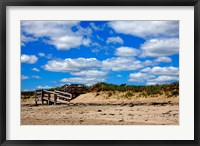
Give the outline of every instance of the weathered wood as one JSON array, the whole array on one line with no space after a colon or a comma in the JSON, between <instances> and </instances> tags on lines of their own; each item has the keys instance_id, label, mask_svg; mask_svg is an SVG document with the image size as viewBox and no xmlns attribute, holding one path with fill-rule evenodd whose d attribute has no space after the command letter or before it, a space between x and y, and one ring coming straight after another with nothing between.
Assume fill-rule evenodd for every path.
<instances>
[{"instance_id":1,"label":"weathered wood","mask_svg":"<svg viewBox=\"0 0 200 146\"><path fill-rule=\"evenodd\" d=\"M56 97L60 97L66 99L71 99L71 97L64 96L56 93L54 93L58 96Z\"/></svg>"},{"instance_id":2,"label":"weathered wood","mask_svg":"<svg viewBox=\"0 0 200 146\"><path fill-rule=\"evenodd\" d=\"M66 95L70 95L68 96L72 97L72 94L71 93L58 91L57 90L54 92Z\"/></svg>"},{"instance_id":3,"label":"weathered wood","mask_svg":"<svg viewBox=\"0 0 200 146\"><path fill-rule=\"evenodd\" d=\"M43 93L41 92L36 92L37 95L41 95Z\"/></svg>"},{"instance_id":4,"label":"weathered wood","mask_svg":"<svg viewBox=\"0 0 200 146\"><path fill-rule=\"evenodd\" d=\"M35 98L35 105L37 105L37 91L35 91L35 96L34 94Z\"/></svg>"},{"instance_id":5,"label":"weathered wood","mask_svg":"<svg viewBox=\"0 0 200 146\"><path fill-rule=\"evenodd\" d=\"M36 105L38 100L39 100L43 101L42 102L43 105L45 101L49 106L52 102L55 106L58 102L61 103L68 103L73 97L71 93L59 91L54 91L56 92L45 90L36 90L35 93L35 101ZM51 95L53 95L53 98L51 98Z\"/></svg>"},{"instance_id":6,"label":"weathered wood","mask_svg":"<svg viewBox=\"0 0 200 146\"><path fill-rule=\"evenodd\" d=\"M54 94L54 105L56 105L57 101L57 94Z\"/></svg>"},{"instance_id":7,"label":"weathered wood","mask_svg":"<svg viewBox=\"0 0 200 146\"><path fill-rule=\"evenodd\" d=\"M51 94L55 94L55 92L44 90L43 91L44 93Z\"/></svg>"},{"instance_id":8,"label":"weathered wood","mask_svg":"<svg viewBox=\"0 0 200 146\"><path fill-rule=\"evenodd\" d=\"M44 102L43 98L44 98L43 94L43 90L41 90L41 96L42 104L43 106Z\"/></svg>"},{"instance_id":9,"label":"weathered wood","mask_svg":"<svg viewBox=\"0 0 200 146\"><path fill-rule=\"evenodd\" d=\"M48 105L50 105L50 94L48 94Z\"/></svg>"}]
</instances>

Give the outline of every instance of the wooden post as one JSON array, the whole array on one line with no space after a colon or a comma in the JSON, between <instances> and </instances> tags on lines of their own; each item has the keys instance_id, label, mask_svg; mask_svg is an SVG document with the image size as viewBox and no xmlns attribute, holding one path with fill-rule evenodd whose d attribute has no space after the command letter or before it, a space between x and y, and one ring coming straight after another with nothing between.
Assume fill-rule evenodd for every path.
<instances>
[{"instance_id":1,"label":"wooden post","mask_svg":"<svg viewBox=\"0 0 200 146\"><path fill-rule=\"evenodd\" d=\"M48 101L47 102L49 106L50 104L50 93L48 93Z\"/></svg>"},{"instance_id":2,"label":"wooden post","mask_svg":"<svg viewBox=\"0 0 200 146\"><path fill-rule=\"evenodd\" d=\"M43 90L41 90L41 94L42 106L44 103L43 99L44 95L43 97L44 93L43 95Z\"/></svg>"},{"instance_id":3,"label":"wooden post","mask_svg":"<svg viewBox=\"0 0 200 146\"><path fill-rule=\"evenodd\" d=\"M54 94L54 105L56 105L57 101L57 94Z\"/></svg>"},{"instance_id":4,"label":"wooden post","mask_svg":"<svg viewBox=\"0 0 200 146\"><path fill-rule=\"evenodd\" d=\"M37 105L37 91L35 91L35 96L34 94L35 98L35 105Z\"/></svg>"}]
</instances>

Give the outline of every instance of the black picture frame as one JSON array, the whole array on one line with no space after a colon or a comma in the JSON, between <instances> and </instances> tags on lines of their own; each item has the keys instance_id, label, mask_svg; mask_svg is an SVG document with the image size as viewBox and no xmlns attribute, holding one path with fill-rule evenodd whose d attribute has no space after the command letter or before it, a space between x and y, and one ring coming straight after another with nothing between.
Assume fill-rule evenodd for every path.
<instances>
[{"instance_id":1,"label":"black picture frame","mask_svg":"<svg viewBox=\"0 0 200 146\"><path fill-rule=\"evenodd\" d=\"M199 110L200 100L198 99L200 94L199 85L199 69L200 59L199 60L200 53L199 49L200 41L200 28L199 30L200 22L200 0L0 0L0 30L1 34L0 39L0 86L1 84L0 93L0 144L3 146L19 146L23 145L34 146L32 145L43 146L52 145L58 146L67 145L71 146L71 145L75 146L98 145L111 145L120 146L124 145L137 146L139 145L144 146L151 146L155 145L168 146L168 145L173 146L173 145L180 146L196 146L200 145L200 138L199 133L200 129L199 120L200 116L199 115ZM63 141L55 140L50 141L48 140L7 140L6 137L6 7L9 6L194 6L194 47L195 45L194 52L194 63L195 61L194 69L194 88L195 86L194 93L195 97L194 98L194 131L194 140L124 140L120 140L116 141L112 140L61 140Z\"/></svg>"}]
</instances>

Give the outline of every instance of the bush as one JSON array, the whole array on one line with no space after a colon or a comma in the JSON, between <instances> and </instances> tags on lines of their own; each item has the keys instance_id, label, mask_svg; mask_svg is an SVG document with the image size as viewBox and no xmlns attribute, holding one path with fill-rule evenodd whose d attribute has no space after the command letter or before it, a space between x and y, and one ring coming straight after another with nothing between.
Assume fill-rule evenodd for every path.
<instances>
[{"instance_id":1,"label":"bush","mask_svg":"<svg viewBox=\"0 0 200 146\"><path fill-rule=\"evenodd\" d=\"M110 91L108 92L107 93L108 97L111 97L113 93Z\"/></svg>"},{"instance_id":2,"label":"bush","mask_svg":"<svg viewBox=\"0 0 200 146\"><path fill-rule=\"evenodd\" d=\"M133 93L132 92L128 92L125 94L125 98L126 96L128 98L133 96Z\"/></svg>"}]
</instances>

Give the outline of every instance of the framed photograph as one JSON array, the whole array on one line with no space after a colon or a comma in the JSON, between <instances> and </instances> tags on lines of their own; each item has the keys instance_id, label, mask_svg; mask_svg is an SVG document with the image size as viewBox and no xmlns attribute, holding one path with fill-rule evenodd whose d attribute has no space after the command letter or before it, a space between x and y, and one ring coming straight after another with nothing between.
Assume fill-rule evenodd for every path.
<instances>
[{"instance_id":1,"label":"framed photograph","mask_svg":"<svg viewBox=\"0 0 200 146\"><path fill-rule=\"evenodd\" d=\"M2 146L7 145L125 145L199 145L199 110L198 106L199 66L199 24L200 4L199 0L194 1L190 0L179 1L159 0L142 0L109 1L99 0L95 1L89 0L62 0L58 1L50 0L36 1L5 0L0 2L1 14L0 18L1 24L1 51L0 56L1 60L0 117L0 142Z\"/></svg>"}]
</instances>

